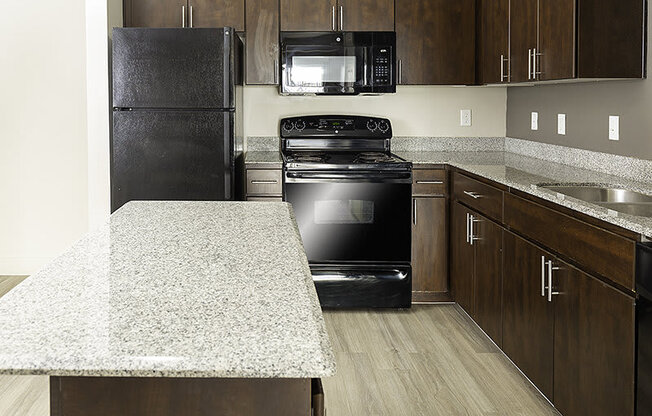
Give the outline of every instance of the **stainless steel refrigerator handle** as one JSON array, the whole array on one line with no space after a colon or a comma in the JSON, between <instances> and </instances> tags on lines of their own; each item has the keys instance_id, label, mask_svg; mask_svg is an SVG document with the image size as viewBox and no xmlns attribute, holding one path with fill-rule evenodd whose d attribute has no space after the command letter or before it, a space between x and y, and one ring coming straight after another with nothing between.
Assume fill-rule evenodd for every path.
<instances>
[{"instance_id":1,"label":"stainless steel refrigerator handle","mask_svg":"<svg viewBox=\"0 0 652 416\"><path fill-rule=\"evenodd\" d=\"M185 6L182 6L182 28L185 28Z\"/></svg>"},{"instance_id":2,"label":"stainless steel refrigerator handle","mask_svg":"<svg viewBox=\"0 0 652 416\"><path fill-rule=\"evenodd\" d=\"M334 5L332 8L332 30L335 31L336 31L336 19L335 15L336 11L336 7Z\"/></svg>"},{"instance_id":3,"label":"stainless steel refrigerator handle","mask_svg":"<svg viewBox=\"0 0 652 416\"><path fill-rule=\"evenodd\" d=\"M344 14L343 10L343 6L340 6L340 30L342 31L344 30L343 25L343 18Z\"/></svg>"},{"instance_id":4,"label":"stainless steel refrigerator handle","mask_svg":"<svg viewBox=\"0 0 652 416\"><path fill-rule=\"evenodd\" d=\"M547 298L548 302L552 302L552 296L554 295L558 295L561 293L556 291L554 292L552 291L553 285L553 271L555 270L559 270L562 268L558 267L553 267L553 263L551 259L547 262L548 268L548 284L547 291L548 295Z\"/></svg>"},{"instance_id":5,"label":"stainless steel refrigerator handle","mask_svg":"<svg viewBox=\"0 0 652 416\"><path fill-rule=\"evenodd\" d=\"M189 27L192 28L193 26L193 6L189 6Z\"/></svg>"},{"instance_id":6,"label":"stainless steel refrigerator handle","mask_svg":"<svg viewBox=\"0 0 652 416\"><path fill-rule=\"evenodd\" d=\"M532 50L530 49L528 49L528 80L532 79L531 78L532 72Z\"/></svg>"},{"instance_id":7,"label":"stainless steel refrigerator handle","mask_svg":"<svg viewBox=\"0 0 652 416\"><path fill-rule=\"evenodd\" d=\"M416 225L417 223L417 199L415 198L413 198L413 224Z\"/></svg>"},{"instance_id":8,"label":"stainless steel refrigerator handle","mask_svg":"<svg viewBox=\"0 0 652 416\"><path fill-rule=\"evenodd\" d=\"M545 289L546 291L545 279L546 263L545 256L542 255L541 258L541 296L544 297L546 296Z\"/></svg>"}]
</instances>

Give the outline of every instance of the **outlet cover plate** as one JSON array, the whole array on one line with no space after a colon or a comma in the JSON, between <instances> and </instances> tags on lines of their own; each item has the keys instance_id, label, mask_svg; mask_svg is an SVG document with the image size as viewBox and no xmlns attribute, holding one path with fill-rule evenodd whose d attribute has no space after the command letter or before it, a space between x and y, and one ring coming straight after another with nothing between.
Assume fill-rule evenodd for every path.
<instances>
[{"instance_id":1,"label":"outlet cover plate","mask_svg":"<svg viewBox=\"0 0 652 416\"><path fill-rule=\"evenodd\" d=\"M619 140L619 116L610 115L609 118L609 140L613 140L615 141Z\"/></svg>"},{"instance_id":2,"label":"outlet cover plate","mask_svg":"<svg viewBox=\"0 0 652 416\"><path fill-rule=\"evenodd\" d=\"M460 126L465 127L470 127L472 124L472 113L470 109L464 109L460 110Z\"/></svg>"},{"instance_id":3,"label":"outlet cover plate","mask_svg":"<svg viewBox=\"0 0 652 416\"><path fill-rule=\"evenodd\" d=\"M531 115L531 130L538 130L538 112L532 112Z\"/></svg>"},{"instance_id":4,"label":"outlet cover plate","mask_svg":"<svg viewBox=\"0 0 652 416\"><path fill-rule=\"evenodd\" d=\"M558 114L558 124L557 133L560 135L565 135L566 133L566 114Z\"/></svg>"}]
</instances>

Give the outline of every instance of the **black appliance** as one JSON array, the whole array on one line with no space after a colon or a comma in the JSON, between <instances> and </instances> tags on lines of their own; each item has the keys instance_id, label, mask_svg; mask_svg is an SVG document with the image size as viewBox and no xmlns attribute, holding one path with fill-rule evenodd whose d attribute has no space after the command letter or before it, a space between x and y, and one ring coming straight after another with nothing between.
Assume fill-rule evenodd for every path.
<instances>
[{"instance_id":1,"label":"black appliance","mask_svg":"<svg viewBox=\"0 0 652 416\"><path fill-rule=\"evenodd\" d=\"M395 58L396 44L396 32L281 32L281 78L280 93L286 95L323 94L335 95L344 94L379 94L396 92Z\"/></svg>"},{"instance_id":2,"label":"black appliance","mask_svg":"<svg viewBox=\"0 0 652 416\"><path fill-rule=\"evenodd\" d=\"M411 307L411 208L412 164L390 153L391 125L388 119L356 116L307 116L287 118L281 121L282 150L284 162L284 199L292 204L321 304L325 307Z\"/></svg>"},{"instance_id":3,"label":"black appliance","mask_svg":"<svg viewBox=\"0 0 652 416\"><path fill-rule=\"evenodd\" d=\"M636 309L636 324L637 328L636 335L637 376L636 389L636 414L640 416L645 415L652 415L652 242L637 243L636 262L636 290L637 294Z\"/></svg>"},{"instance_id":4,"label":"black appliance","mask_svg":"<svg viewBox=\"0 0 652 416\"><path fill-rule=\"evenodd\" d=\"M111 155L111 208L113 212L129 200L230 200L234 198L234 175L236 139L236 97L235 84L240 82L239 67L241 43L233 28L192 29L114 28L113 33L113 109Z\"/></svg>"}]
</instances>

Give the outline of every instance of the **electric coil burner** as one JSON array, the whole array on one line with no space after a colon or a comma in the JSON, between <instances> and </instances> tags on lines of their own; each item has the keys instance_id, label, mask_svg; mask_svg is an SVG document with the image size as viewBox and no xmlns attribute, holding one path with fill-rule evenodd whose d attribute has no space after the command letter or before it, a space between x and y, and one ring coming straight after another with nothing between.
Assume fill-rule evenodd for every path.
<instances>
[{"instance_id":1,"label":"electric coil burner","mask_svg":"<svg viewBox=\"0 0 652 416\"><path fill-rule=\"evenodd\" d=\"M281 121L282 150L284 162L284 199L292 204L321 304L326 307L411 307L411 201L412 165L389 151L392 133L390 120L380 118L355 116L307 116L287 118Z\"/></svg>"}]
</instances>

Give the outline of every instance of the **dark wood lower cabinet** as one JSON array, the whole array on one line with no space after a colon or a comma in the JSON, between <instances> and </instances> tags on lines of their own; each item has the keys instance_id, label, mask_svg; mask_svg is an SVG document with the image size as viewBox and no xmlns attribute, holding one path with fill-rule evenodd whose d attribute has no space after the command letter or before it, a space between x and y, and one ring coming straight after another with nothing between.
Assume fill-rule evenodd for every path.
<instances>
[{"instance_id":1,"label":"dark wood lower cabinet","mask_svg":"<svg viewBox=\"0 0 652 416\"><path fill-rule=\"evenodd\" d=\"M475 260L474 261L474 318L478 324L492 339L500 347L502 343L502 286L503 282L502 251L503 230L500 226L481 216L471 213L474 217L474 227L473 243Z\"/></svg>"},{"instance_id":2,"label":"dark wood lower cabinet","mask_svg":"<svg viewBox=\"0 0 652 416\"><path fill-rule=\"evenodd\" d=\"M597 416L618 415L629 416L634 414L635 312L634 299L612 288L598 280L556 259L555 265L559 269L552 272L553 289L560 294L554 296L555 320L554 343L554 393L551 398L556 408L565 416Z\"/></svg>"},{"instance_id":3,"label":"dark wood lower cabinet","mask_svg":"<svg viewBox=\"0 0 652 416\"><path fill-rule=\"evenodd\" d=\"M448 285L447 236L447 199L443 197L413 198L412 255L412 268L414 301L433 300L431 301L441 300L442 295L448 294L449 289Z\"/></svg>"},{"instance_id":4,"label":"dark wood lower cabinet","mask_svg":"<svg viewBox=\"0 0 652 416\"><path fill-rule=\"evenodd\" d=\"M547 254L536 246L509 232L504 232L503 323L502 349L538 388L550 399L553 394L553 372L554 308L553 303L548 302L542 287L543 275L542 264Z\"/></svg>"},{"instance_id":5,"label":"dark wood lower cabinet","mask_svg":"<svg viewBox=\"0 0 652 416\"><path fill-rule=\"evenodd\" d=\"M457 202L451 204L450 247L450 263L451 289L454 300L470 315L474 317L474 278L473 273L474 269L473 252L473 247L469 244L468 239L467 216L470 215L470 210Z\"/></svg>"}]
</instances>

